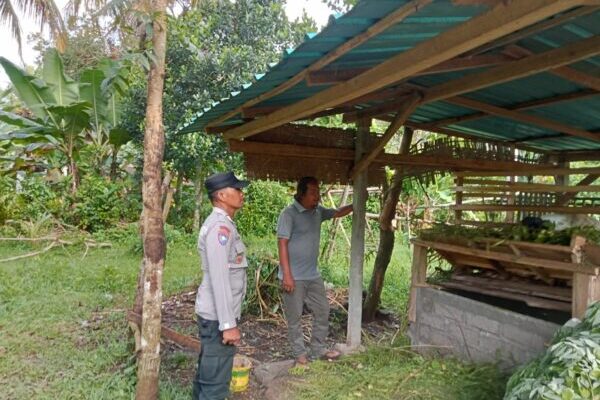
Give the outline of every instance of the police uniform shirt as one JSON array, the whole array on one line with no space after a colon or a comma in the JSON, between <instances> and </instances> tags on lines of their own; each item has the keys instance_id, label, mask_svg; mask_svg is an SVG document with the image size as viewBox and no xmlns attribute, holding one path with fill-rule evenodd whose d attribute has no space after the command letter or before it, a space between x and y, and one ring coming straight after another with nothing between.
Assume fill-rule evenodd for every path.
<instances>
[{"instance_id":1,"label":"police uniform shirt","mask_svg":"<svg viewBox=\"0 0 600 400\"><path fill-rule=\"evenodd\" d=\"M246 291L246 270L247 266L246 249L233 221L224 210L214 207L212 212L201 227L198 242L198 249L201 257L203 276L202 282L197 292L195 308L196 314L205 319L219 322L219 330L224 330L236 327L236 320L241 316L241 307Z\"/></svg>"}]
</instances>

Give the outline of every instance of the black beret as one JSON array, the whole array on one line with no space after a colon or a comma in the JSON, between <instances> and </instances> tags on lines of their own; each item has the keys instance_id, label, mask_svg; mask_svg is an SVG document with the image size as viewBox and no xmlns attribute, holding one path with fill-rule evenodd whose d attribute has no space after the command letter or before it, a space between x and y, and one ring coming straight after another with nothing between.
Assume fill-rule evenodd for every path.
<instances>
[{"instance_id":1,"label":"black beret","mask_svg":"<svg viewBox=\"0 0 600 400\"><path fill-rule=\"evenodd\" d=\"M207 178L205 182L205 186L209 194L220 189L227 188L225 187L240 188L238 189L244 188L249 185L249 182L244 180L240 180L235 176L233 172L229 171L230 172L226 172L214 174Z\"/></svg>"}]
</instances>

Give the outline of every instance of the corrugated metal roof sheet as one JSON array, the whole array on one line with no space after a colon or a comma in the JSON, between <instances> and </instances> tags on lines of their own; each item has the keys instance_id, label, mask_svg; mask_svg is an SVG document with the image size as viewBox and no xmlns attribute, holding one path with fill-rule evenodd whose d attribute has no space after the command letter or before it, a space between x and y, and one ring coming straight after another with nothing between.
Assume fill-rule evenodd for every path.
<instances>
[{"instance_id":1,"label":"corrugated metal roof sheet","mask_svg":"<svg viewBox=\"0 0 600 400\"><path fill-rule=\"evenodd\" d=\"M367 29L379 20L409 1L363 0L345 15L330 18L329 24L318 34L310 34L298 48L284 52L282 59L264 74L257 74L254 82L243 86L229 98L215 103L181 129L182 133L201 130L210 122L239 107L248 101L280 85L343 43ZM450 0L437 0L402 21L350 51L327 66L325 70L341 70L362 67L373 67L404 51L484 12L488 8L481 6L454 6ZM496 116L463 122L448 127L459 132L483 138L508 141L525 141L527 145L545 150L557 150L600 149L600 142L569 136L563 136L558 132ZM580 91L586 88L563 78L545 72L479 90L463 96L485 103L509 108L522 103ZM600 34L600 10L538 33L519 41L519 45L535 53L551 50ZM593 132L600 130L600 95L521 111ZM421 106L411 116L410 121L426 123L442 119L473 114L474 110L439 101ZM256 106L287 105L310 97L331 86L328 85L309 86L304 81L282 93L264 101ZM409 81L426 87L434 86L474 72L474 70L427 75L414 78ZM596 77L600 76L600 56L575 63L569 67ZM223 125L242 123L241 114L224 121ZM373 106L375 101L361 106Z\"/></svg>"}]
</instances>

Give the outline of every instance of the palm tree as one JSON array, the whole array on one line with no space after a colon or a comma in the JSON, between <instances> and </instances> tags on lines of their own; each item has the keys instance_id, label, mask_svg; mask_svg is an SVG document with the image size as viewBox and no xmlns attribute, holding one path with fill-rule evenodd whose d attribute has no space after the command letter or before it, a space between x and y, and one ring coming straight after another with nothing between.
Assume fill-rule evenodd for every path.
<instances>
[{"instance_id":1,"label":"palm tree","mask_svg":"<svg viewBox=\"0 0 600 400\"><path fill-rule=\"evenodd\" d=\"M19 52L22 60L22 32L19 14L24 14L39 23L41 28L48 26L52 38L54 39L56 48L62 53L67 46L67 35L65 25L59 9L53 0L0 0L0 24L6 24L10 29L13 37L17 40Z\"/></svg>"}]
</instances>

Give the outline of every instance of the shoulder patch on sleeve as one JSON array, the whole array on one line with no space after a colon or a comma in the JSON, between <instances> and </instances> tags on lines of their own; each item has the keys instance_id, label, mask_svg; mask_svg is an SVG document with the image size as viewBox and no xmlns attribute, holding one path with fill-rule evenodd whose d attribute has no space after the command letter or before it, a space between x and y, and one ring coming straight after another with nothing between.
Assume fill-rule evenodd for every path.
<instances>
[{"instance_id":1,"label":"shoulder patch on sleeve","mask_svg":"<svg viewBox=\"0 0 600 400\"><path fill-rule=\"evenodd\" d=\"M228 242L230 235L230 230L227 226L221 225L218 230L217 233L218 242L223 246L225 246Z\"/></svg>"}]
</instances>

